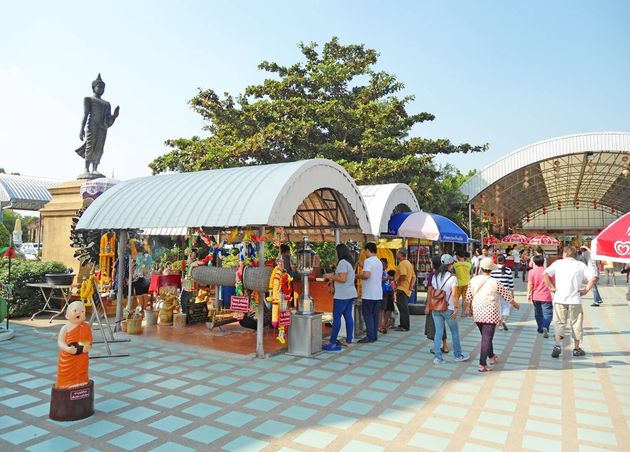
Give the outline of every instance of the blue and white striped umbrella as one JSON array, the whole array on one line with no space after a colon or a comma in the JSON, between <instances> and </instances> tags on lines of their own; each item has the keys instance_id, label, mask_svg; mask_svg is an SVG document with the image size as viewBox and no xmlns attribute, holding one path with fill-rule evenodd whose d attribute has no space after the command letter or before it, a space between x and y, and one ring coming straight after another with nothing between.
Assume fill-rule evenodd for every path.
<instances>
[{"instance_id":1,"label":"blue and white striped umbrella","mask_svg":"<svg viewBox=\"0 0 630 452\"><path fill-rule=\"evenodd\" d=\"M468 236L461 228L448 218L436 214L419 211L421 212L406 212L393 215L390 219L388 225L388 234L401 237L424 239L434 241L460 243L464 244L468 242Z\"/></svg>"}]
</instances>

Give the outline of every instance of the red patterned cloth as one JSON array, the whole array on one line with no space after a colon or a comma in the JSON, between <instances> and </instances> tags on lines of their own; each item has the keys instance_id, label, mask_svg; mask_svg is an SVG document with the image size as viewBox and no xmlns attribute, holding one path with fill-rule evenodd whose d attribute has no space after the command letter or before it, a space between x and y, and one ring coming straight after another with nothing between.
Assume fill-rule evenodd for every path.
<instances>
[{"instance_id":1,"label":"red patterned cloth","mask_svg":"<svg viewBox=\"0 0 630 452\"><path fill-rule=\"evenodd\" d=\"M498 324L501 318L500 313L500 304L499 297L502 296L507 302L513 302L513 294L496 280L488 275L477 275L470 280L466 295L466 302L472 305L473 320L478 323L493 323Z\"/></svg>"}]
</instances>

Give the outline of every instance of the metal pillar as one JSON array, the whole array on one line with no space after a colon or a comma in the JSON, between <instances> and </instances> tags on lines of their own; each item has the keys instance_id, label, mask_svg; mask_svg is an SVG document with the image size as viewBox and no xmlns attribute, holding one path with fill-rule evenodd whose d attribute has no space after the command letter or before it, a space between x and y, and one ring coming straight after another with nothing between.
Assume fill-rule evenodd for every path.
<instances>
[{"instance_id":1,"label":"metal pillar","mask_svg":"<svg viewBox=\"0 0 630 452\"><path fill-rule=\"evenodd\" d=\"M123 306L124 274L124 259L127 237L127 232L124 230L120 230L117 235L118 239L117 256L117 295L116 318L114 330L116 332L122 330L121 324L123 315Z\"/></svg>"},{"instance_id":2,"label":"metal pillar","mask_svg":"<svg viewBox=\"0 0 630 452\"><path fill-rule=\"evenodd\" d=\"M256 348L256 358L265 358L264 348L263 343L264 315L265 291L258 291L258 308ZM259 264L264 266L265 258L265 242L260 240L258 247L258 258ZM259 229L259 236L263 237L265 233L265 227L261 226Z\"/></svg>"},{"instance_id":3,"label":"metal pillar","mask_svg":"<svg viewBox=\"0 0 630 452\"><path fill-rule=\"evenodd\" d=\"M469 230L468 236L471 238L473 238L472 224L472 206L470 202L468 204L468 232ZM472 250L470 246L468 247L471 253L472 251Z\"/></svg>"},{"instance_id":4,"label":"metal pillar","mask_svg":"<svg viewBox=\"0 0 630 452\"><path fill-rule=\"evenodd\" d=\"M335 228L335 241L337 245L341 243L340 236L340 228Z\"/></svg>"}]
</instances>

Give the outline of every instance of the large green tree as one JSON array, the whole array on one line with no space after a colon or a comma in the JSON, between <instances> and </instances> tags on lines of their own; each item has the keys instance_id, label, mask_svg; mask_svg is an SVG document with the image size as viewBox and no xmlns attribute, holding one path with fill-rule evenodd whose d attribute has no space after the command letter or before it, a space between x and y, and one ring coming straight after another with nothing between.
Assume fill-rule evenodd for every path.
<instances>
[{"instance_id":1,"label":"large green tree","mask_svg":"<svg viewBox=\"0 0 630 452\"><path fill-rule=\"evenodd\" d=\"M452 215L450 203L456 201L443 195L452 192L442 183L457 172L449 166L441 168L434 164L433 155L440 153L466 153L486 150L487 145L454 144L446 139L433 140L410 135L414 125L435 119L433 115L425 112L412 114L406 110L415 97L399 95L405 86L394 75L375 69L379 53L362 45L342 45L336 37L319 48L317 44L299 44L304 60L288 66L264 60L258 67L270 75L261 84L247 86L243 93L236 96L226 93L221 97L213 89L200 89L190 103L193 109L203 117L209 136L173 139L165 142L173 150L157 158L149 165L154 174L166 171L188 171L299 160L320 157L332 159L343 165L359 184L408 183L416 193L423 209Z\"/></svg>"}]
</instances>

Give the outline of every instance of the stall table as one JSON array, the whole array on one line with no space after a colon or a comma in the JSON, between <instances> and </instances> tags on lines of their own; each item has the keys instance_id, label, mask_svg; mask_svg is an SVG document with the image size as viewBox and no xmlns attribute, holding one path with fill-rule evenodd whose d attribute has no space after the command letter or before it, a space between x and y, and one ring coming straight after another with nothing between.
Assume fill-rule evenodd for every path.
<instances>
[{"instance_id":1,"label":"stall table","mask_svg":"<svg viewBox=\"0 0 630 452\"><path fill-rule=\"evenodd\" d=\"M70 300L72 293L71 294L72 285L58 285L46 283L30 283L26 286L39 288L45 301L43 309L33 314L30 320L33 320L39 314L45 312L54 313L49 322L49 323L64 312ZM56 291L60 291L61 297L54 297L63 301L60 310L53 309L50 303Z\"/></svg>"},{"instance_id":2,"label":"stall table","mask_svg":"<svg viewBox=\"0 0 630 452\"><path fill-rule=\"evenodd\" d=\"M158 293L161 287L170 286L181 288L181 274L164 275L162 274L152 274L151 276L149 290L150 293Z\"/></svg>"}]
</instances>

